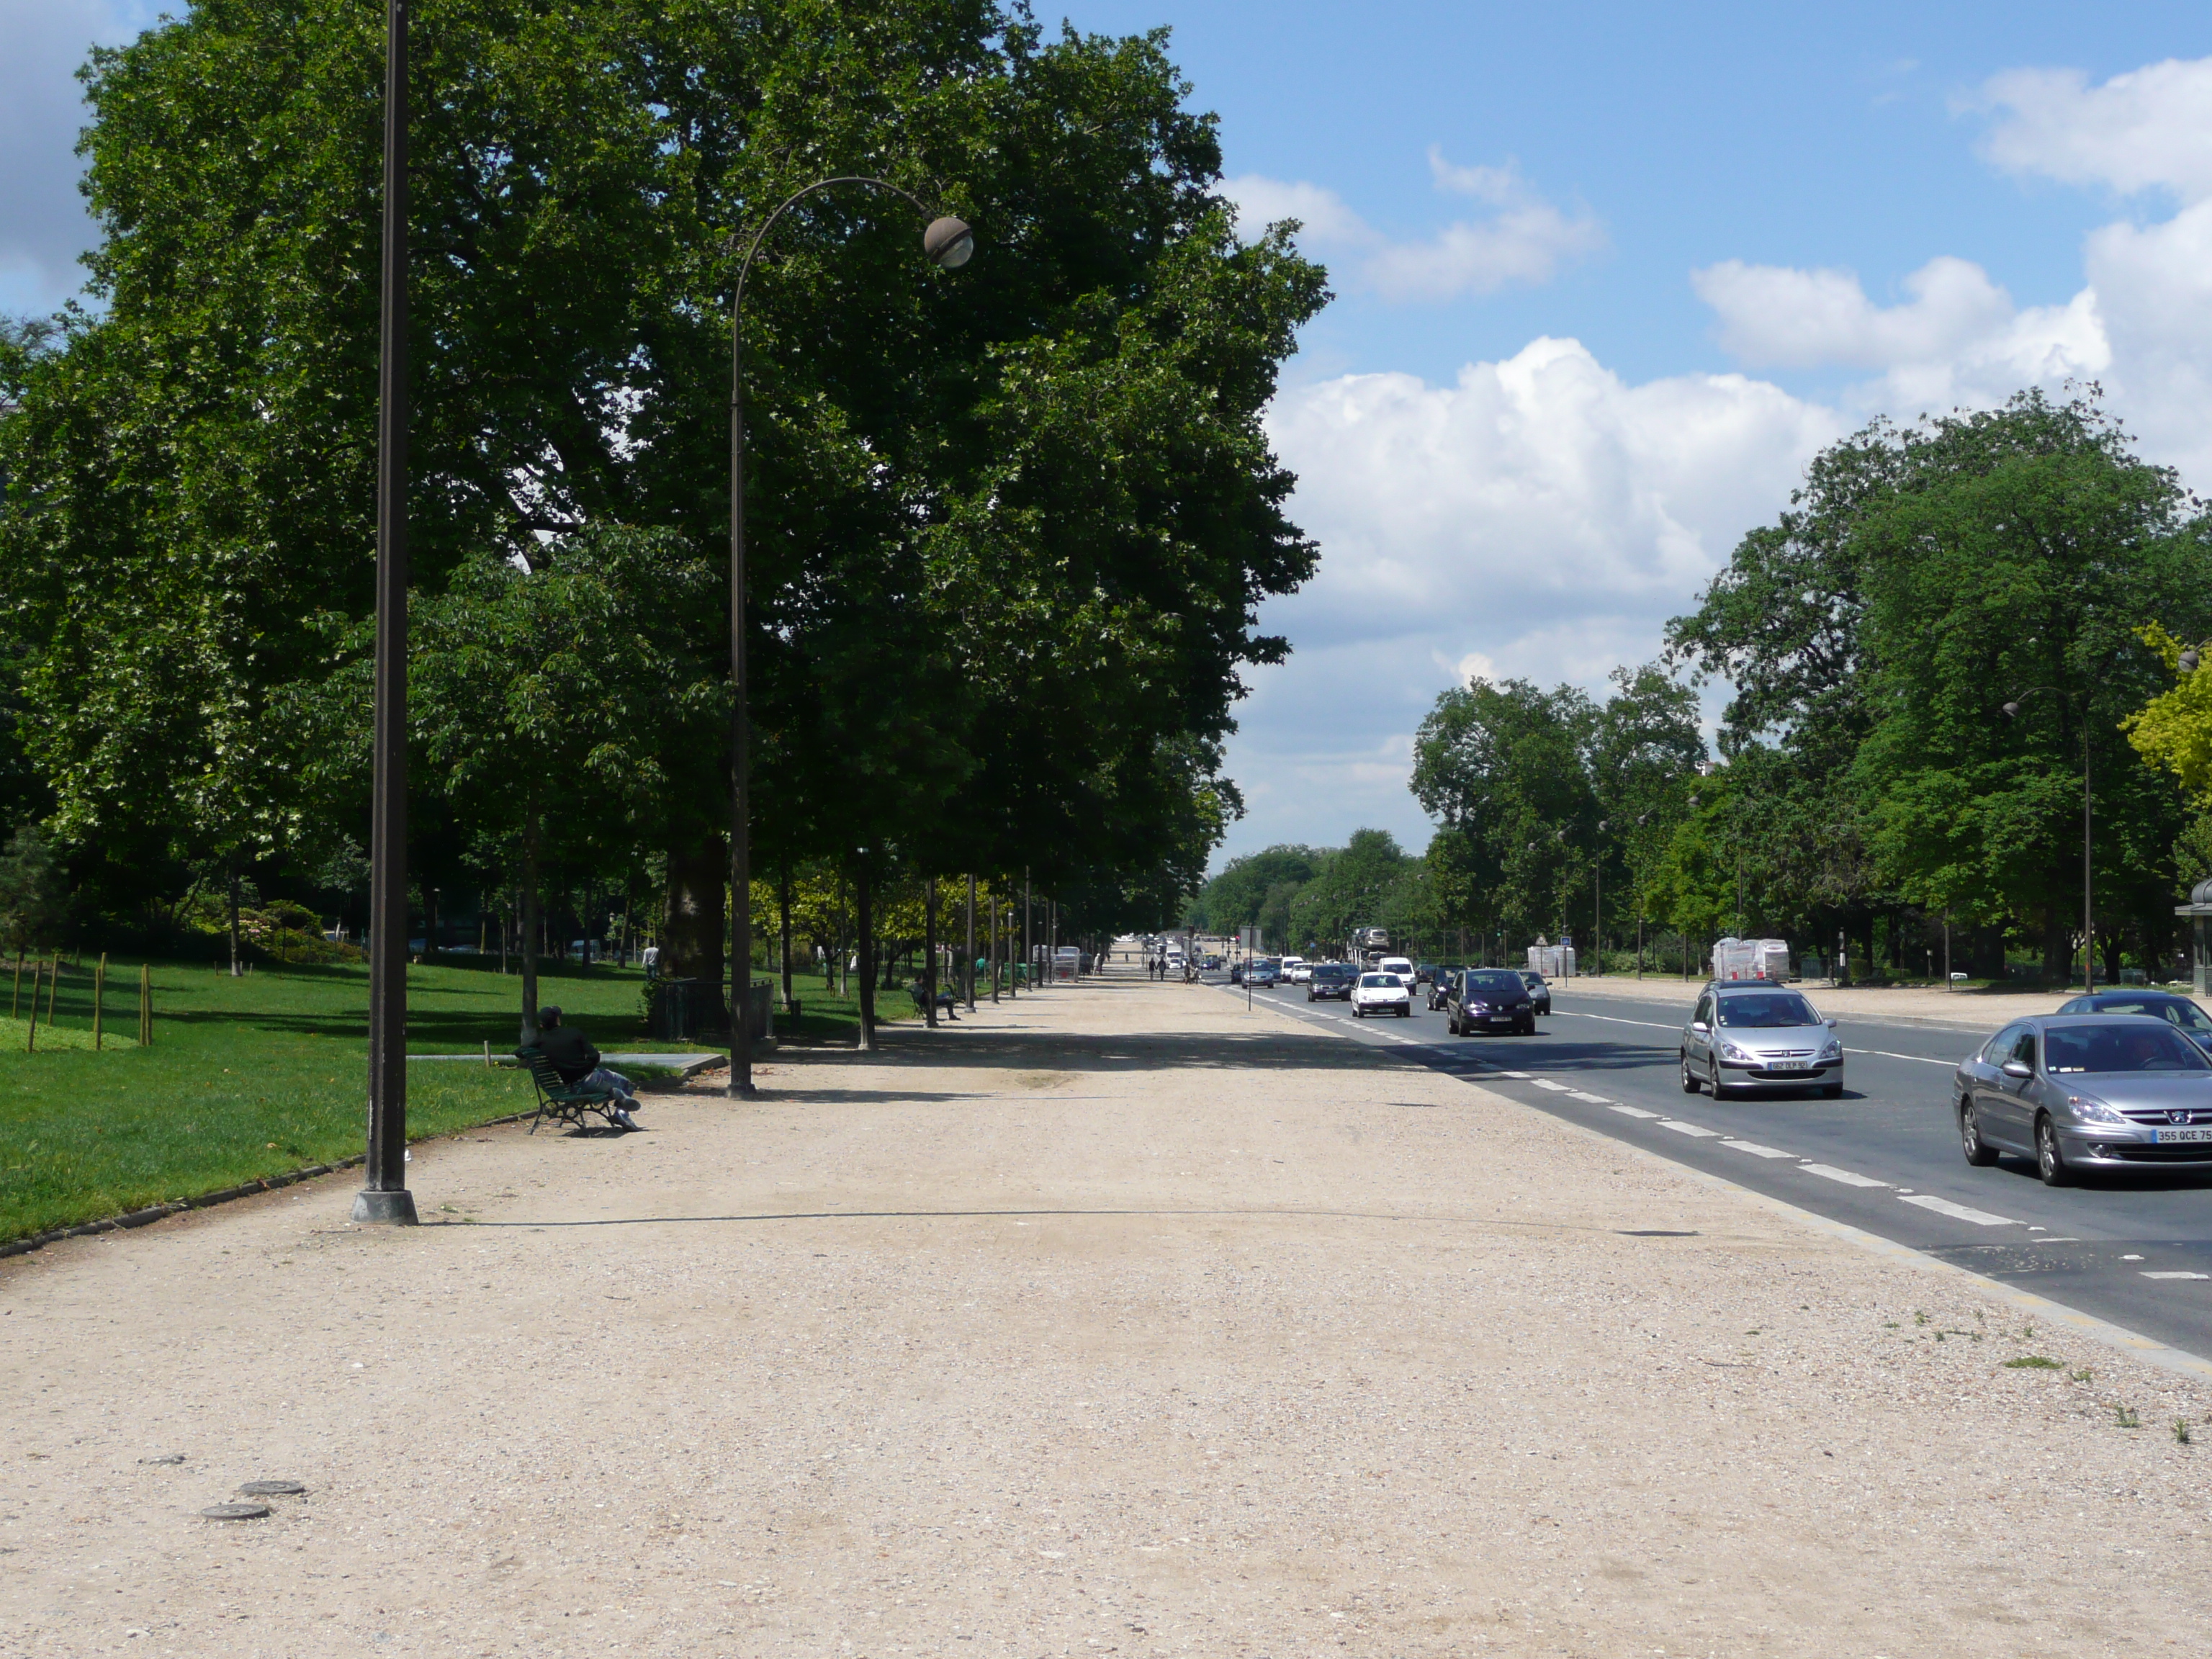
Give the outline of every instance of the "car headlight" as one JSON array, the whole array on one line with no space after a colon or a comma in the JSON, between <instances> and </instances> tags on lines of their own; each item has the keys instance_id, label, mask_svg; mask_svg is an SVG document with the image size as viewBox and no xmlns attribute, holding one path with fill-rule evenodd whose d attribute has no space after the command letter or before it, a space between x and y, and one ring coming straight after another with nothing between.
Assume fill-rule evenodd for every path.
<instances>
[{"instance_id":1,"label":"car headlight","mask_svg":"<svg viewBox=\"0 0 2212 1659\"><path fill-rule=\"evenodd\" d=\"M1821 1051L1820 1059L1824 1061L1840 1060L1843 1056L1843 1048L1839 1041L1832 1039Z\"/></svg>"},{"instance_id":2,"label":"car headlight","mask_svg":"<svg viewBox=\"0 0 2212 1659\"><path fill-rule=\"evenodd\" d=\"M1753 1056L1733 1043L1723 1042L1722 1048L1723 1057L1729 1060L1747 1062L1753 1060Z\"/></svg>"},{"instance_id":3,"label":"car headlight","mask_svg":"<svg viewBox=\"0 0 2212 1659\"><path fill-rule=\"evenodd\" d=\"M2085 1121L2123 1125L2128 1124L2129 1120L2106 1104L2092 1097L2075 1095L2068 1097L2068 1105L2076 1116Z\"/></svg>"},{"instance_id":4,"label":"car headlight","mask_svg":"<svg viewBox=\"0 0 2212 1659\"><path fill-rule=\"evenodd\" d=\"M1468 1007L1471 1012L1480 1013L1487 1013L1491 1011L1490 1005L1485 1002L1474 1001L1468 1004Z\"/></svg>"}]
</instances>

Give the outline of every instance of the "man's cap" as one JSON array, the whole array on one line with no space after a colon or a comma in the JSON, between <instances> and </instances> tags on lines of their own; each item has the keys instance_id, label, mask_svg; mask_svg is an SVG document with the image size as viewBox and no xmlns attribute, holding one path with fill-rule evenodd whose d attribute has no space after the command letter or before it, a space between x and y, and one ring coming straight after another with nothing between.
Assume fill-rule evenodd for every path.
<instances>
[{"instance_id":1,"label":"man's cap","mask_svg":"<svg viewBox=\"0 0 2212 1659\"><path fill-rule=\"evenodd\" d=\"M556 1006L545 1006L538 1010L538 1023L542 1026L557 1024L562 1017L562 1010Z\"/></svg>"}]
</instances>

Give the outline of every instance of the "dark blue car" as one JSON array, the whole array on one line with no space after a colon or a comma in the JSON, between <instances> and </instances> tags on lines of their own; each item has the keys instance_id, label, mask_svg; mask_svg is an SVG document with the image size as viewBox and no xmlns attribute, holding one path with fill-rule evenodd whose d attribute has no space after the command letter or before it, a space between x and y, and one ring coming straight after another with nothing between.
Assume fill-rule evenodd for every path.
<instances>
[{"instance_id":1,"label":"dark blue car","mask_svg":"<svg viewBox=\"0 0 2212 1659\"><path fill-rule=\"evenodd\" d=\"M2191 998L2170 993L2144 990L2108 991L2071 1000L2058 1011L2061 1014L2101 1013L2145 1015L2166 1019L2207 1051L2212 1051L2212 1018Z\"/></svg>"}]
</instances>

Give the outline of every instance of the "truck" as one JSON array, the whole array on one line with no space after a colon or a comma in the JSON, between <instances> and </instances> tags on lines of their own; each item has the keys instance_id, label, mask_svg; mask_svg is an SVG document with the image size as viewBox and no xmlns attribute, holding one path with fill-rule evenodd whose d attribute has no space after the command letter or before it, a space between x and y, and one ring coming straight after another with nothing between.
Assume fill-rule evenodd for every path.
<instances>
[{"instance_id":1,"label":"truck","mask_svg":"<svg viewBox=\"0 0 2212 1659\"><path fill-rule=\"evenodd\" d=\"M1790 950L1786 940L1773 939L1743 939L1730 936L1716 941L1711 957L1712 978L1722 981L1763 979L1779 984L1790 977Z\"/></svg>"}]
</instances>

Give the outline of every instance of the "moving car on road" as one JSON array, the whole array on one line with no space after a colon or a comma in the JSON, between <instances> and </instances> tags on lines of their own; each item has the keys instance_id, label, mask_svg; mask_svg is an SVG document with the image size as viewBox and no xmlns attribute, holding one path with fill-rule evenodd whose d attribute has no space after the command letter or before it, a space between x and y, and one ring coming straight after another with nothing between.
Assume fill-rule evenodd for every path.
<instances>
[{"instance_id":1,"label":"moving car on road","mask_svg":"<svg viewBox=\"0 0 2212 1659\"><path fill-rule=\"evenodd\" d=\"M2124 992L2106 992L2075 998L2063 1005L2057 1012L2067 1015L2086 1013L2136 1014L2163 1018L2202 1047L2212 1051L2212 1018L2190 997L2164 992L2134 990Z\"/></svg>"},{"instance_id":2,"label":"moving car on road","mask_svg":"<svg viewBox=\"0 0 2212 1659\"><path fill-rule=\"evenodd\" d=\"M1717 1101L1744 1088L1816 1086L1828 1098L1842 1096L1844 1055L1832 1021L1824 1019L1802 994L1762 981L1711 981L1702 993L1680 1038L1680 1083L1686 1094L1707 1088Z\"/></svg>"},{"instance_id":3,"label":"moving car on road","mask_svg":"<svg viewBox=\"0 0 2212 1659\"><path fill-rule=\"evenodd\" d=\"M1310 975L1311 965L1303 957L1285 956L1282 960L1282 977L1289 983L1304 983Z\"/></svg>"},{"instance_id":4,"label":"moving car on road","mask_svg":"<svg viewBox=\"0 0 2212 1659\"><path fill-rule=\"evenodd\" d=\"M1414 982L1414 968L1410 960L1401 956L1385 956L1376 961L1374 971L1393 975L1400 979L1409 988Z\"/></svg>"},{"instance_id":5,"label":"moving car on road","mask_svg":"<svg viewBox=\"0 0 2212 1659\"><path fill-rule=\"evenodd\" d=\"M1954 1107L1962 1150L1968 1164L1986 1168L2006 1152L2031 1155L2045 1185L2063 1186L2087 1171L2148 1168L2185 1170L2212 1170L2212 1062L2197 1045L2160 1016L2098 1014L2035 1017L2014 1022L1959 1065L1954 1081Z\"/></svg>"},{"instance_id":6,"label":"moving car on road","mask_svg":"<svg viewBox=\"0 0 2212 1659\"><path fill-rule=\"evenodd\" d=\"M1520 974L1511 969L1466 969L1455 982L1448 1006L1448 1025L1453 1036L1471 1036L1480 1030L1506 1030L1517 1034L1532 1035L1536 1031L1534 1004Z\"/></svg>"},{"instance_id":7,"label":"moving car on road","mask_svg":"<svg viewBox=\"0 0 2212 1659\"><path fill-rule=\"evenodd\" d=\"M1524 969L1516 970L1501 970L1515 972L1522 981L1530 996L1535 1014L1548 1015L1553 1012L1551 990L1542 974L1534 969Z\"/></svg>"},{"instance_id":8,"label":"moving car on road","mask_svg":"<svg viewBox=\"0 0 2212 1659\"><path fill-rule=\"evenodd\" d=\"M1359 969L1353 963L1332 962L1315 964L1307 986L1309 1001L1330 999L1351 1001L1353 989L1361 975Z\"/></svg>"},{"instance_id":9,"label":"moving car on road","mask_svg":"<svg viewBox=\"0 0 2212 1659\"><path fill-rule=\"evenodd\" d=\"M1360 973L1350 997L1354 1017L1393 1013L1400 1017L1410 1017L1411 1004L1406 981L1395 974L1376 971Z\"/></svg>"},{"instance_id":10,"label":"moving car on road","mask_svg":"<svg viewBox=\"0 0 2212 1659\"><path fill-rule=\"evenodd\" d=\"M1243 982L1253 988L1273 988L1279 982L1280 965L1278 959L1256 956L1247 963Z\"/></svg>"}]
</instances>

